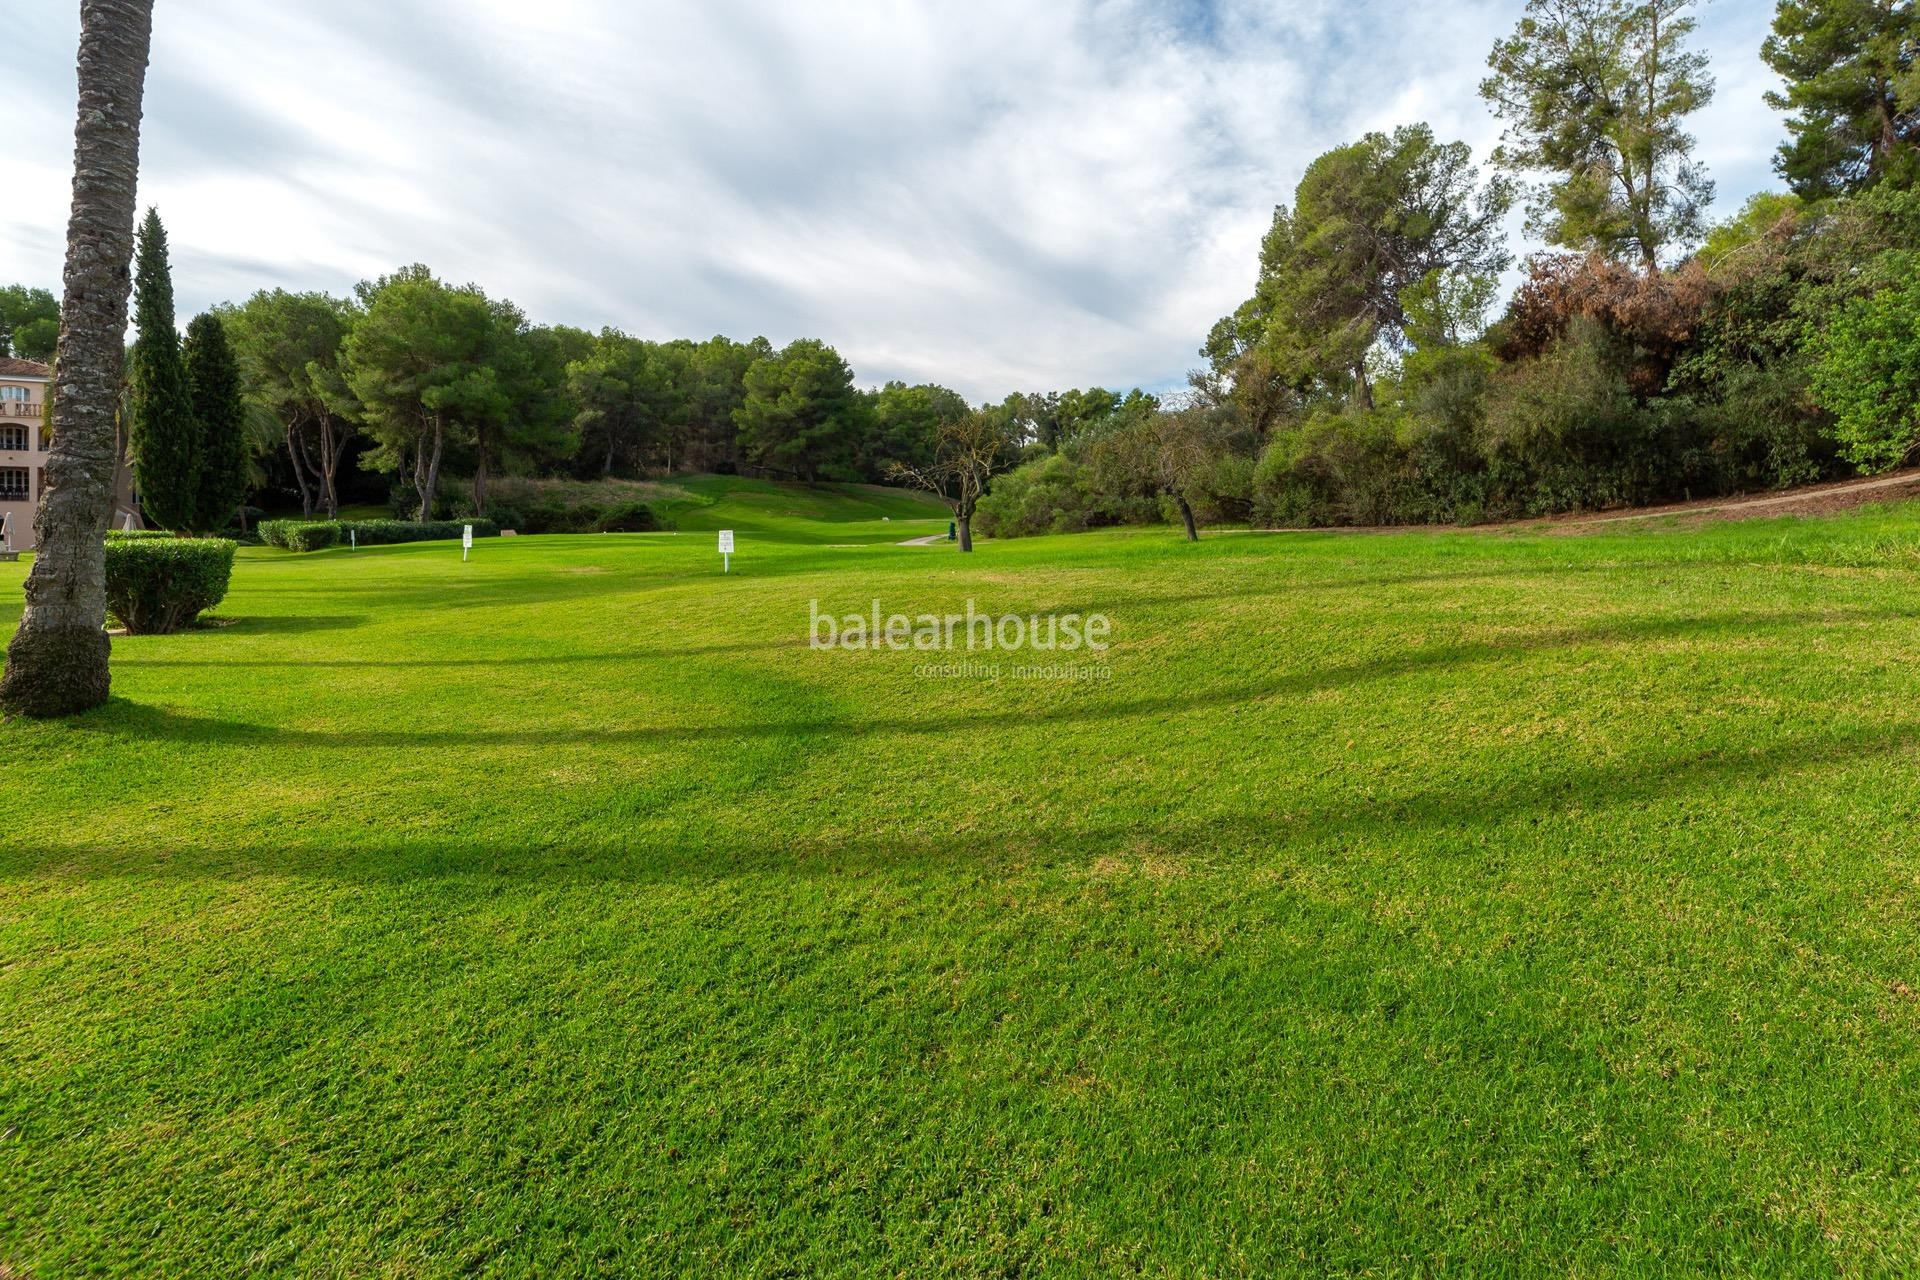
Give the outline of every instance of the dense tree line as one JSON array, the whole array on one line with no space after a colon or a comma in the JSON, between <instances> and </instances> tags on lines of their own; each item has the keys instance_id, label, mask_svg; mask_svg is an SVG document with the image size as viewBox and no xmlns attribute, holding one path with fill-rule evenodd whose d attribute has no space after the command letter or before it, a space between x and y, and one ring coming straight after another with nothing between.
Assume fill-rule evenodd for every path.
<instances>
[{"instance_id":1,"label":"dense tree line","mask_svg":"<svg viewBox=\"0 0 1920 1280\"><path fill-rule=\"evenodd\" d=\"M692 471L738 472L804 481L888 481L899 467L926 470L935 463L942 432L975 411L959 393L940 385L897 382L862 390L845 358L823 341L804 337L777 349L766 338L656 341L624 333L532 324L513 303L490 298L476 285L452 285L418 264L358 286L350 298L267 290L216 311L233 343L249 399L278 425L268 471L306 513L337 514L344 491L369 472L384 477L397 510L415 519L429 519L437 506L481 515L489 509L488 479L504 473L585 478L646 476ZM1152 397L1096 389L1012 396L983 410L1011 451L1028 438L1058 443L1112 417L1152 407ZM463 493L449 500L448 476L459 476Z\"/></svg>"},{"instance_id":2,"label":"dense tree line","mask_svg":"<svg viewBox=\"0 0 1920 1280\"><path fill-rule=\"evenodd\" d=\"M136 485L148 520L168 528L204 528L215 474L232 487L232 452L208 437L251 442L253 497L274 506L296 501L305 515L337 516L343 501L387 499L407 519L489 512L489 480L504 473L589 479L720 471L808 481L894 482L904 475L947 475L943 441L993 439L991 472L1013 466L1028 441L1050 449L1153 412L1159 403L1146 394L1095 388L1015 395L978 408L946 386L898 382L863 390L840 353L819 339L803 338L776 349L766 338L649 341L622 332L531 324L519 308L472 285L452 285L418 264L358 285L349 298L272 289L194 319L183 348L175 327L164 227L150 210L138 240L136 307L139 335L129 352L128 421ZM194 375L195 352L215 350L230 363L242 400L234 411L206 408L201 388L220 379Z\"/></svg>"},{"instance_id":3,"label":"dense tree line","mask_svg":"<svg viewBox=\"0 0 1920 1280\"><path fill-rule=\"evenodd\" d=\"M1691 0L1531 0L1514 32L1494 45L1482 94L1507 128L1490 177L1476 173L1466 149L1416 124L1333 150L1311 164L1264 240L1253 295L1210 333L1178 432L1171 415L1064 443L1001 479L979 510L985 532L1020 533L1177 516L1292 524L1472 521L1775 487L1909 463L1920 443L1920 20L1910 0L1782 0L1762 55L1785 83L1769 100L1788 115L1776 168L1790 190L1759 195L1717 227L1704 223L1713 183L1695 160L1686 121L1714 92L1706 61L1689 48ZM1499 219L1517 197L1547 250L1528 259L1505 311L1486 323L1506 259Z\"/></svg>"},{"instance_id":4,"label":"dense tree line","mask_svg":"<svg viewBox=\"0 0 1920 1280\"><path fill-rule=\"evenodd\" d=\"M1465 521L1773 487L1907 462L1920 438L1920 195L1920 19L1911 0L1782 0L1761 56L1784 82L1768 99L1788 116L1776 167L1789 190L1759 195L1719 226L1705 225L1714 184L1695 160L1687 121L1715 91L1705 59L1691 48L1693 0L1531 0L1513 32L1493 45L1481 94L1506 131L1484 175L1467 149L1419 123L1369 135L1315 159L1263 238L1253 293L1206 337L1203 367L1176 404L1100 388L1021 394L979 408L934 383L861 389L845 359L823 341L659 340L531 322L517 306L414 265L359 285L349 297L267 291L195 321L187 349L230 353L245 397L238 431L265 451L252 478L312 515L384 495L407 517L488 512L490 479L503 473L597 477L728 470L796 480L941 480L955 508L1001 534L1177 517L1191 537L1210 519L1290 523ZM151 214L141 236L140 337L130 355L129 431L136 477L151 518L171 527L204 527L233 486L233 415L197 404L173 331L163 232ZM0 289L0 330L22 352L50 346L50 295ZM1547 250L1528 259L1504 311L1487 321L1510 258L1501 227L1516 202Z\"/></svg>"}]
</instances>

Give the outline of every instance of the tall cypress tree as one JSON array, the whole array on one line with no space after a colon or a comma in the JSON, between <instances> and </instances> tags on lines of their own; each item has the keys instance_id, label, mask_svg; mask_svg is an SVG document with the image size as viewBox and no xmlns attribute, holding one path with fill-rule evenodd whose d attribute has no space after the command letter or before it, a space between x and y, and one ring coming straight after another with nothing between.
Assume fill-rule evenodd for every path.
<instances>
[{"instance_id":1,"label":"tall cypress tree","mask_svg":"<svg viewBox=\"0 0 1920 1280\"><path fill-rule=\"evenodd\" d=\"M190 321L183 349L183 360L193 411L200 428L198 491L194 531L217 532L227 524L246 495L249 483L250 447L246 434L240 375L222 323L216 315L204 313Z\"/></svg>"},{"instance_id":2,"label":"tall cypress tree","mask_svg":"<svg viewBox=\"0 0 1920 1280\"><path fill-rule=\"evenodd\" d=\"M150 207L139 231L135 268L135 316L139 332L129 356L130 409L128 434L134 479L144 517L157 526L174 530L194 529L199 515L200 425L195 417L177 332L166 236L156 210Z\"/></svg>"}]
</instances>

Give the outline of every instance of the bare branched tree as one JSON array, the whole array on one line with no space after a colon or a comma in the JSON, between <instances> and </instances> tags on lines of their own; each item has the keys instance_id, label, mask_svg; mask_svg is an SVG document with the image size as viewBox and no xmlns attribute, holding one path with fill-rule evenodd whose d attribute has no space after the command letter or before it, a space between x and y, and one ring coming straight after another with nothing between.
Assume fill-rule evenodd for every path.
<instances>
[{"instance_id":1,"label":"bare branched tree","mask_svg":"<svg viewBox=\"0 0 1920 1280\"><path fill-rule=\"evenodd\" d=\"M1091 451L1091 462L1103 487L1113 492L1171 499L1180 514L1187 540L1198 541L1197 523L1189 500L1219 451L1219 434L1211 411L1197 406L1158 412L1115 431L1098 441Z\"/></svg>"},{"instance_id":2,"label":"bare branched tree","mask_svg":"<svg viewBox=\"0 0 1920 1280\"><path fill-rule=\"evenodd\" d=\"M955 515L960 552L972 551L971 519L992 475L1005 464L1012 449L1007 426L999 417L975 410L941 425L936 435L932 462L920 467L897 462L889 464L888 475L892 479L929 490L943 497Z\"/></svg>"}]
</instances>

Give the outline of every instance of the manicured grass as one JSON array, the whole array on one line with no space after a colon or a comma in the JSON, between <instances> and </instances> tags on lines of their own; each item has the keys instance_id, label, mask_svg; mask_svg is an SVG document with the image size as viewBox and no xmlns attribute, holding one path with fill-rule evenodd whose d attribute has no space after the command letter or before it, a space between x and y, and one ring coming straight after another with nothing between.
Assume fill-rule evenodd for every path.
<instances>
[{"instance_id":1,"label":"manicured grass","mask_svg":"<svg viewBox=\"0 0 1920 1280\"><path fill-rule=\"evenodd\" d=\"M945 530L951 515L947 506L931 493L851 483L789 484L733 476L693 475L658 481L597 480L585 481L508 479L496 483L497 495L503 503L529 505L541 499L571 504L587 501L605 505L634 500L648 503L674 529L685 532L711 532L730 527L740 536L779 542L836 543L888 542Z\"/></svg>"},{"instance_id":2,"label":"manicured grass","mask_svg":"<svg viewBox=\"0 0 1920 1280\"><path fill-rule=\"evenodd\" d=\"M722 579L710 533L527 538L344 551L244 550L218 630L115 641L115 700L70 724L9 724L0 883L0 1261L25 1275L1142 1274L1899 1274L1920 1267L1920 849L1916 849L1920 514L1906 506L1819 521L1549 534L1215 535L1189 546L1164 529L986 544L974 555L889 545L860 518L810 531L776 505ZM927 654L809 650L808 602L841 613L1102 611L1114 620L1104 679L919 679ZM719 497L707 514L744 530L751 514Z\"/></svg>"}]
</instances>

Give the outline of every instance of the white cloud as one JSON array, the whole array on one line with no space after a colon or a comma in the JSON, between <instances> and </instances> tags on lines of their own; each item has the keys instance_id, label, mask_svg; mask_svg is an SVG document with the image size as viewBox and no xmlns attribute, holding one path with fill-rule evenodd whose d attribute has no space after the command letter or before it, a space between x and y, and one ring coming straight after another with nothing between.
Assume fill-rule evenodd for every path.
<instances>
[{"instance_id":1,"label":"white cloud","mask_svg":"<svg viewBox=\"0 0 1920 1280\"><path fill-rule=\"evenodd\" d=\"M533 318L665 336L820 336L837 345L864 381L937 379L980 399L1019 389L1177 384L1213 320L1246 295L1265 223L1315 153L1366 131L1423 118L1484 154L1498 134L1475 93L1488 47L1519 15L1506 0L1414 7L1369 0L1300 2L1096 0L851 3L383 0L205 0L159 6L145 133L142 199L160 205L172 238L182 312L272 285L345 291L358 279L416 260L520 302ZM7 150L11 197L0 209L0 279L57 284L71 140L73 16L39 7L16 26ZM1702 14L1722 93L1697 126L1726 210L1764 184L1779 122L1757 99L1769 81L1756 55L1771 9L1759 0L1719 0Z\"/></svg>"}]
</instances>

